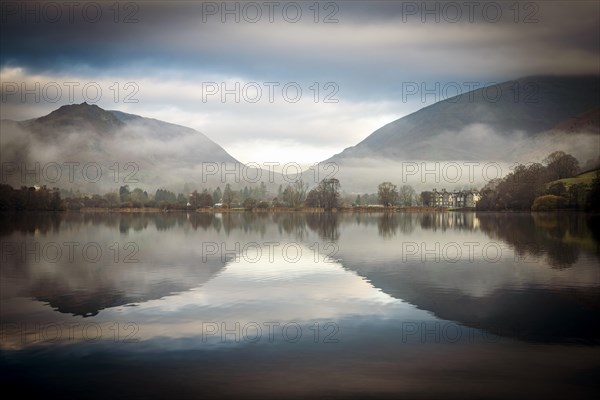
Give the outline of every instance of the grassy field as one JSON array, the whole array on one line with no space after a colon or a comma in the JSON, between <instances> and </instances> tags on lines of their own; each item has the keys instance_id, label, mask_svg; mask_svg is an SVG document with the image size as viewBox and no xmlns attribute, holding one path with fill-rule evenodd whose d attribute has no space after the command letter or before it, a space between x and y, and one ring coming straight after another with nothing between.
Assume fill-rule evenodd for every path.
<instances>
[{"instance_id":1,"label":"grassy field","mask_svg":"<svg viewBox=\"0 0 600 400\"><path fill-rule=\"evenodd\" d=\"M553 183L562 182L568 187L572 185L580 183L584 183L590 185L595 178L598 170L589 171L571 178L566 178L558 180L548 183L547 187L553 184Z\"/></svg>"}]
</instances>

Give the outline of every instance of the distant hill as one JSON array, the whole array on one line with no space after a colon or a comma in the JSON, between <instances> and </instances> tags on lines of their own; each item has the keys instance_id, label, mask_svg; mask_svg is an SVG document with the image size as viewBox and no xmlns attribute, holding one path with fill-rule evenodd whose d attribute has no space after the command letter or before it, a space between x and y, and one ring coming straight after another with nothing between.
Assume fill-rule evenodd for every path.
<instances>
[{"instance_id":1,"label":"distant hill","mask_svg":"<svg viewBox=\"0 0 600 400\"><path fill-rule=\"evenodd\" d=\"M47 115L39 118L19 122L10 120L1 120L2 137L1 144L2 161L14 163L32 169L37 162L40 166L40 172L36 175L6 174L2 175L2 183L8 183L14 186L41 184L52 186L80 188L83 192L98 193L117 188L121 185L134 181L130 186L138 186L154 190L160 187L181 191L185 182L201 182L202 164L208 162L233 164L239 162L220 146L202 133L186 127L118 111L107 111L95 105L83 103L63 106ZM68 182L68 168L63 169L61 178L56 183L51 180L56 175L54 170L44 173L44 167L52 164L79 163L75 170L75 182ZM81 169L88 163L102 165L102 178L95 182L81 178ZM92 167L90 174L96 174ZM34 181L41 177L41 181Z\"/></svg>"},{"instance_id":2,"label":"distant hill","mask_svg":"<svg viewBox=\"0 0 600 400\"><path fill-rule=\"evenodd\" d=\"M526 138L556 128L565 128L572 132L577 128L589 128L598 133L598 116L600 104L600 78L596 76L568 77L552 76L535 76L502 83L491 89L482 88L451 98L436 103L381 127L355 146L348 148L327 161L336 161L351 158L376 157L433 160L475 160L488 159L486 137L492 132L509 140L512 134L519 133ZM514 148L508 140L503 147L494 146L494 152L502 157L508 156ZM520 88L520 94L515 94L516 88Z\"/></svg>"},{"instance_id":3,"label":"distant hill","mask_svg":"<svg viewBox=\"0 0 600 400\"><path fill-rule=\"evenodd\" d=\"M575 156L583 167L588 169L600 166L600 76L533 76L503 83L487 88L482 88L441 101L387 124L373 132L360 142L323 162L337 164L337 176L345 190L352 192L375 192L379 182L390 181L398 185L409 184L421 191L444 187L450 189L480 187L498 172L505 176L516 163L540 162L553 151L560 150ZM483 168L493 162L492 174ZM454 179L457 164L461 179ZM467 163L478 163L471 171Z\"/></svg>"}]
</instances>

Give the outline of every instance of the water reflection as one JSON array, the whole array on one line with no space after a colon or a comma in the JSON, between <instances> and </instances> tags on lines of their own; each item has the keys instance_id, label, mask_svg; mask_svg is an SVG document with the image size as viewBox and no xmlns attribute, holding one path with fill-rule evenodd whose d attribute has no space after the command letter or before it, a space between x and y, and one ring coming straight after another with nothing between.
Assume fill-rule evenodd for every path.
<instances>
[{"instance_id":1,"label":"water reflection","mask_svg":"<svg viewBox=\"0 0 600 400\"><path fill-rule=\"evenodd\" d=\"M271 213L43 214L1 214L0 246L2 265L0 272L0 375L4 381L40 389L40 395L108 398L117 384L121 395L165 398L177 387L177 398L242 397L300 398L357 396L446 398L489 397L492 377L502 397L589 396L594 390L600 339L600 285L597 219L582 215L479 214L471 213L335 213L331 214ZM108 370L112 385L105 385ZM145 385L130 385L143 379Z\"/></svg>"},{"instance_id":2,"label":"water reflection","mask_svg":"<svg viewBox=\"0 0 600 400\"><path fill-rule=\"evenodd\" d=\"M600 252L598 245L598 235L594 236L594 231L598 229L599 217L594 215L572 214L506 214L484 213L478 215L481 230L490 237L499 239L514 247L515 251L522 257L532 256L536 257L547 256L548 263L554 268L567 268L577 262L581 250L586 249L598 256Z\"/></svg>"},{"instance_id":3,"label":"water reflection","mask_svg":"<svg viewBox=\"0 0 600 400\"><path fill-rule=\"evenodd\" d=\"M389 300L384 314L391 318L394 301L405 302L440 319L453 321L502 336L544 342L599 342L600 328L597 319L599 294L597 217L584 215L477 214L473 213L313 213L175 213L131 214L42 213L2 215L2 260L1 281L3 321L14 322L27 316L32 305L22 299L31 299L47 307L46 311L72 317L95 318L105 315L133 315L142 322L147 316L122 307L133 306L140 311L157 302L162 307L150 307L156 315L169 316L169 329L184 335L185 330L176 329L170 301L190 307L199 301L197 295L220 278L234 276L240 282L250 278L251 287L229 286L219 300L212 299L209 305L221 315L241 319L243 314L230 314L232 304L249 316L260 314L251 298L261 298L261 305L275 303L271 317L280 319L297 305L304 305L308 315L336 319L346 315L328 308L330 314L317 312L318 306L302 298L310 290L326 291L345 286L354 291L357 299L364 299L378 292ZM289 276L289 286L284 291L293 300L286 302L276 295L282 276ZM322 276L313 272L315 267L337 271L332 280L322 281ZM338 294L350 314L359 310L358 303ZM344 279L349 273L357 279L354 286ZM492 258L486 248L501 252ZM369 291L356 289L367 284ZM305 291L294 294L294 287ZM285 248L288 253L276 253Z\"/></svg>"}]
</instances>

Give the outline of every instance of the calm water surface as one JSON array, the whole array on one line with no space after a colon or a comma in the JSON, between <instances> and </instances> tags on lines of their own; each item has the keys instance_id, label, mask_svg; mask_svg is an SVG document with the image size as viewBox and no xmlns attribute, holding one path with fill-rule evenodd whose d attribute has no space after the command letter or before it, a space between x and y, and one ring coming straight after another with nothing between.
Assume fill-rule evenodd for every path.
<instances>
[{"instance_id":1,"label":"calm water surface","mask_svg":"<svg viewBox=\"0 0 600 400\"><path fill-rule=\"evenodd\" d=\"M310 398L589 398L598 393L600 370L600 239L599 216L466 213L409 214L252 214L248 213L66 214L13 214L0 216L1 298L0 363L2 386L45 397L146 398Z\"/></svg>"}]
</instances>

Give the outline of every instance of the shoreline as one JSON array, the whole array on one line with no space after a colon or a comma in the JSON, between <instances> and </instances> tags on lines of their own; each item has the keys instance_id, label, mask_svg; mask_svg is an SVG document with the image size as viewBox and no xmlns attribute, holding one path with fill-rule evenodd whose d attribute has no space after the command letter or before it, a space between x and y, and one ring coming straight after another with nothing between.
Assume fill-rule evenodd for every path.
<instances>
[{"instance_id":1,"label":"shoreline","mask_svg":"<svg viewBox=\"0 0 600 400\"><path fill-rule=\"evenodd\" d=\"M210 213L324 213L328 212L337 213L420 213L424 212L475 211L474 209L453 209L434 207L347 207L326 211L322 208L282 208L284 207L258 209L247 210L243 208L199 208L194 210L176 209L162 209L154 207L144 207L142 208L82 208L78 210L63 210L67 212L96 213L162 213L185 212Z\"/></svg>"}]
</instances>

